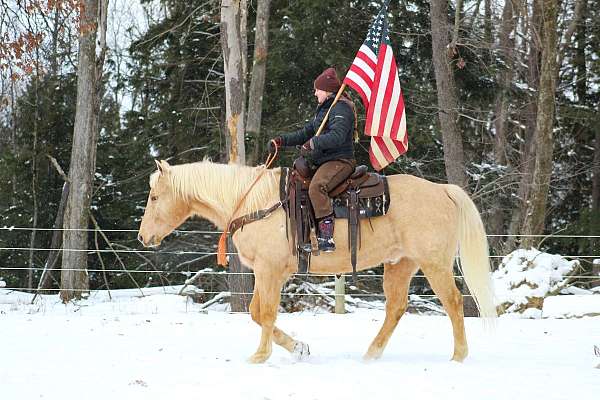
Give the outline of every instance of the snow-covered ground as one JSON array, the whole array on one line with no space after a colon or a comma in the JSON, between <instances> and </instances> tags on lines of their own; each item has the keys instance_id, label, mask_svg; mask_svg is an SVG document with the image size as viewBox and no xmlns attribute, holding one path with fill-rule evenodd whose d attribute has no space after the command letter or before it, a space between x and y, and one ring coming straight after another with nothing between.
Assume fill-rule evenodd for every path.
<instances>
[{"instance_id":1,"label":"snow-covered ground","mask_svg":"<svg viewBox=\"0 0 600 400\"><path fill-rule=\"evenodd\" d=\"M463 364L448 361L452 351L451 327L447 317L407 315L402 319L382 358L374 362L363 362L362 356L382 323L384 314L382 310L358 309L352 314L340 315L309 312L279 315L279 327L312 346L309 361L299 362L277 346L267 364L253 366L245 361L258 345L260 331L247 315L210 310L201 312L198 306L181 297L155 289L153 295L138 299L136 291L113 291L113 301L108 303L104 292L76 305L61 305L57 296L46 296L35 305L28 305L29 295L11 293L0 288L0 398L4 400L55 399L73 398L88 399L261 399L327 400L332 399L554 399L598 399L600 391L600 369L595 368L600 359L594 355L593 345L600 345L600 317L573 319L528 319L500 318L494 336L486 334L478 318L467 318L466 323L471 354Z\"/></svg>"}]
</instances>

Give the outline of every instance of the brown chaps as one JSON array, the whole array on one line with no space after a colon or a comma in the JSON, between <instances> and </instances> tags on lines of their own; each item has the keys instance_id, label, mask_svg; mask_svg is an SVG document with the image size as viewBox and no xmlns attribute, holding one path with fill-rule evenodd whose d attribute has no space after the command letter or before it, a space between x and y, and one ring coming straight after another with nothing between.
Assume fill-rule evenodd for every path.
<instances>
[{"instance_id":1,"label":"brown chaps","mask_svg":"<svg viewBox=\"0 0 600 400\"><path fill-rule=\"evenodd\" d=\"M333 206L329 194L332 190L340 184L352 174L356 164L354 160L344 160L335 160L326 162L318 167L311 181L309 188L309 194L316 218L319 219L329 216L333 213Z\"/></svg>"}]
</instances>

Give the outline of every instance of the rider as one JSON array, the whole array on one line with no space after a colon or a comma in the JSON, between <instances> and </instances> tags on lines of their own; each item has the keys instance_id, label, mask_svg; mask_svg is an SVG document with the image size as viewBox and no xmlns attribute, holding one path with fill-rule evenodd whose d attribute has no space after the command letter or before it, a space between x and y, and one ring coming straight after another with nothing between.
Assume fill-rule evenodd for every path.
<instances>
[{"instance_id":1,"label":"rider","mask_svg":"<svg viewBox=\"0 0 600 400\"><path fill-rule=\"evenodd\" d=\"M341 85L333 66L319 75L314 82L314 92L319 104L314 118L297 131L291 133L283 134L272 139L269 144L269 148L272 153L275 146L280 147L303 145L300 149L300 154L309 160L316 169L309 187L309 195L318 224L318 246L321 251L328 252L336 250L333 238L334 224L333 205L328 193L351 175L354 170L356 163L353 150L353 133L355 129L356 118L354 105L349 98L342 96L339 100L331 109L328 120L319 136L315 136Z\"/></svg>"}]
</instances>

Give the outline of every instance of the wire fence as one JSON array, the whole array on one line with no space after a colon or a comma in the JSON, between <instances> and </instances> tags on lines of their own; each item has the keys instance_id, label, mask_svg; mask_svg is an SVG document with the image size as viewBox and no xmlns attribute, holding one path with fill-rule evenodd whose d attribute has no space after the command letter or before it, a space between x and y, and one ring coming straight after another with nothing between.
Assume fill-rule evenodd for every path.
<instances>
[{"instance_id":1,"label":"wire fence","mask_svg":"<svg viewBox=\"0 0 600 400\"><path fill-rule=\"evenodd\" d=\"M140 230L132 229L106 229L84 228L42 228L6 226L0 227L0 231L84 231L93 232L97 231L108 232L134 232L136 233ZM551 238L600 238L600 235L573 235L551 234L487 234L487 237L528 237ZM190 234L211 234L220 235L223 231L208 230L181 230L175 229L173 233Z\"/></svg>"},{"instance_id":2,"label":"wire fence","mask_svg":"<svg viewBox=\"0 0 600 400\"><path fill-rule=\"evenodd\" d=\"M109 248L87 249L73 249L37 247L0 247L0 252L27 251L43 252L60 251L85 252L89 254L103 254L110 253L119 254L146 255L150 254L161 255L197 255L202 257L187 263L188 264L218 254L214 251L172 250L124 248L120 249ZM199 269L194 270L189 268L184 271L151 269L143 268L143 264L137 268L133 269L124 268L71 268L67 269L57 268L64 271L76 271L90 273L130 274L165 275L180 275L190 278L196 279L202 276L219 276L223 277L239 275L252 276L254 272L236 272ZM17 227L0 227L0 232L39 231L78 231L95 232L136 233L139 231L132 229L95 229L89 228L81 229L45 228ZM489 234L487 238L498 237L522 237L585 239L593 239L600 238L600 235L511 235ZM47 271L44 267L0 266L0 271L12 271L16 273L20 271ZM174 230L175 233L185 235L220 235L222 231L200 230ZM363 280L382 279L385 275L372 272L357 273L357 280ZM291 276L297 278L333 278L339 274L304 274L298 273ZM568 259L591 260L600 260L600 255L561 255ZM586 275L563 275L574 280L600 280L600 277L594 274ZM294 293L282 292L281 296L323 296L323 293ZM352 296L361 297L384 297L384 293L353 293ZM27 287L13 286L0 288L6 290L23 291L32 290ZM207 291L200 289L200 294L211 295L216 295L224 292L211 290ZM59 289L53 288L40 288L35 290L41 293L55 292ZM419 294L418 297L429 298L437 298L436 294ZM250 295L253 293L241 292L228 292L232 295ZM490 255L491 259L502 259L506 255ZM416 274L412 278L423 279L427 277L422 274ZM454 275L454 279L463 279L463 275ZM463 294L464 297L471 297L471 294ZM228 255L235 255L235 252L229 252Z\"/></svg>"},{"instance_id":3,"label":"wire fence","mask_svg":"<svg viewBox=\"0 0 600 400\"><path fill-rule=\"evenodd\" d=\"M216 252L190 251L181 250L179 251L165 250L167 251L155 250L121 249L68 249L62 248L58 249L54 248L41 248L19 247L0 247L0 251L4 250L25 251L50 251L85 252L89 254L98 253L130 253L153 254L162 254L183 255L187 254L198 255L216 255ZM600 259L600 255L560 255L565 258L584 259ZM489 258L498 259L506 257L505 255L490 255ZM227 252L226 255L234 255L238 252Z\"/></svg>"},{"instance_id":4,"label":"wire fence","mask_svg":"<svg viewBox=\"0 0 600 400\"><path fill-rule=\"evenodd\" d=\"M334 296L336 295L333 293L298 293L280 292L280 296L299 297L321 297L325 295ZM353 293L351 297L379 297L383 298L386 296L382 293ZM215 295L225 293L222 291L205 291L203 290L197 293L200 294ZM240 295L253 295L253 292L227 292L227 294L233 296ZM0 289L9 290L21 291L32 290L27 288L12 287L0 288ZM423 298L437 298L437 295L419 294L418 297ZM69 289L69 291L76 292L90 292L88 289ZM53 291L57 291L57 289L35 289L44 292ZM473 297L469 294L462 294L463 297ZM142 291L146 288L140 288Z\"/></svg>"},{"instance_id":5,"label":"wire fence","mask_svg":"<svg viewBox=\"0 0 600 400\"><path fill-rule=\"evenodd\" d=\"M125 269L95 269L73 268L61 268L61 270L66 271L95 272L124 273L123 272L146 274L178 274L187 276L196 274L203 275L229 276L234 275L241 275L254 276L253 272L213 271L194 270L180 271L168 271ZM294 273L292 277L334 277L340 275L332 273L328 274L310 273ZM26 267L0 267L0 270L15 271L28 271L30 270L43 271L45 268L37 267L30 268ZM370 273L357 273L356 278L383 278L384 274ZM600 279L600 276L588 275L564 275L562 276L577 279ZM422 274L416 274L412 278L427 278ZM463 275L454 275L454 279L462 279Z\"/></svg>"}]
</instances>

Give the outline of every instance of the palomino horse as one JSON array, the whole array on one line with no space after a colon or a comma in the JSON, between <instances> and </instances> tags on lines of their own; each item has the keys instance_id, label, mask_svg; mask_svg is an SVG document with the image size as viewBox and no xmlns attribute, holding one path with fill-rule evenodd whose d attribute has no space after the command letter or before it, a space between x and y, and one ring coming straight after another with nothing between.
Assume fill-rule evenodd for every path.
<instances>
[{"instance_id":1,"label":"palomino horse","mask_svg":"<svg viewBox=\"0 0 600 400\"><path fill-rule=\"evenodd\" d=\"M465 192L456 185L436 184L410 175L393 175L388 177L391 200L388 215L371 219L371 224L362 220L362 246L358 253L357 269L362 270L384 263L383 287L386 298L386 315L383 325L365 355L365 359L378 359L407 307L409 283L416 271L420 268L439 297L452 323L454 342L453 360L462 361L468 353L464 327L463 298L455 284L453 273L453 263L458 249L463 276L483 318L496 317L491 282L487 240L480 216L474 204ZM248 194L236 216L267 208L279 201L280 168L264 171L264 166L254 167L218 164L207 161L173 166L161 160L156 171L150 178L150 193L138 237L145 246L158 246L164 237L193 215L208 219L220 229L225 230L240 199L262 171L263 175ZM297 262L286 237L286 216L281 208L268 217L249 224L234 233L233 240L241 261L255 272L255 286L250 308L251 317L262 329L260 344L249 362L260 363L270 358L273 341L300 358L308 354L308 346L292 338L276 326L275 322L283 284L297 269ZM347 273L351 271L350 255L344 244L347 240L347 221L338 219L334 240L340 244L335 252L322 254L312 259L311 272L322 274Z\"/></svg>"}]
</instances>

